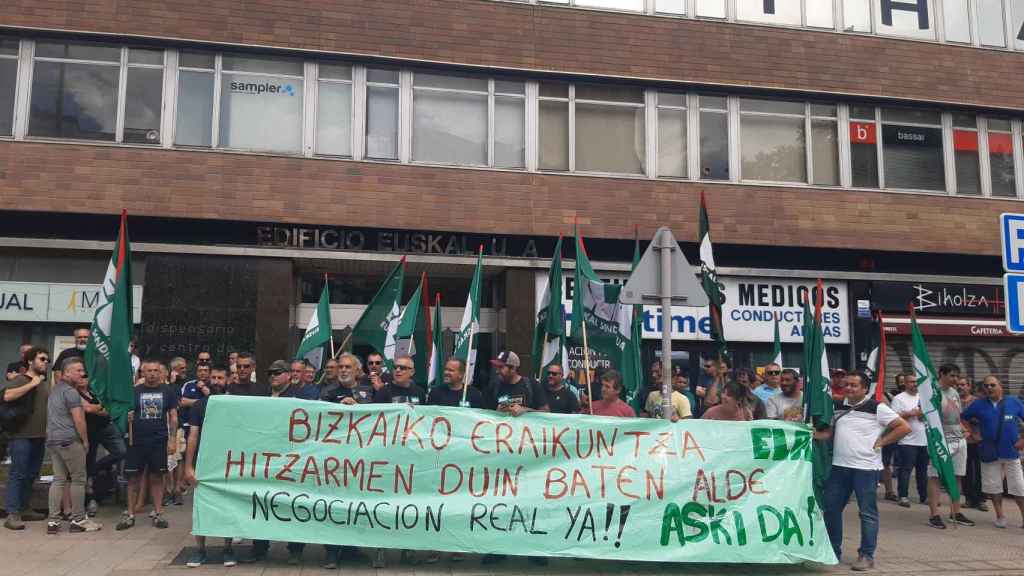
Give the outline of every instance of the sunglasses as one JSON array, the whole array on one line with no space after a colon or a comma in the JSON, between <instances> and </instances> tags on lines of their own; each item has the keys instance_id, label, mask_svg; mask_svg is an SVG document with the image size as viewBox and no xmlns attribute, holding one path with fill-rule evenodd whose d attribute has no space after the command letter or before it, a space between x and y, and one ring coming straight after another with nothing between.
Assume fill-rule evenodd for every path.
<instances>
[{"instance_id":1,"label":"sunglasses","mask_svg":"<svg viewBox=\"0 0 1024 576\"><path fill-rule=\"evenodd\" d=\"M239 363L235 365L237 366L236 367L240 369L243 368L252 368L253 366L253 364L245 364Z\"/></svg>"},{"instance_id":2,"label":"sunglasses","mask_svg":"<svg viewBox=\"0 0 1024 576\"><path fill-rule=\"evenodd\" d=\"M766 374L769 375L781 375L781 371L766 371Z\"/></svg>"},{"instance_id":3,"label":"sunglasses","mask_svg":"<svg viewBox=\"0 0 1024 576\"><path fill-rule=\"evenodd\" d=\"M395 366L395 370L403 370L401 371L408 370L412 370L413 368L412 366L396 365Z\"/></svg>"},{"instance_id":4,"label":"sunglasses","mask_svg":"<svg viewBox=\"0 0 1024 576\"><path fill-rule=\"evenodd\" d=\"M370 365L380 365L384 362L380 361L368 361L367 364Z\"/></svg>"},{"instance_id":5,"label":"sunglasses","mask_svg":"<svg viewBox=\"0 0 1024 576\"><path fill-rule=\"evenodd\" d=\"M548 371L547 374L549 376L560 376L561 374L560 372L556 371Z\"/></svg>"},{"instance_id":6,"label":"sunglasses","mask_svg":"<svg viewBox=\"0 0 1024 576\"><path fill-rule=\"evenodd\" d=\"M272 377L287 373L284 371L275 370L273 371L268 371L267 374Z\"/></svg>"}]
</instances>

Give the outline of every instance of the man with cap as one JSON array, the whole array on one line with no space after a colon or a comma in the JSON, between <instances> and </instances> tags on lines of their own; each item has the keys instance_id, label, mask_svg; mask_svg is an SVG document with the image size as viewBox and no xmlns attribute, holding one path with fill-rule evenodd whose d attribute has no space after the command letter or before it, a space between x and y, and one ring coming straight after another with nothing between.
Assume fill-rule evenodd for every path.
<instances>
[{"instance_id":1,"label":"man with cap","mask_svg":"<svg viewBox=\"0 0 1024 576\"><path fill-rule=\"evenodd\" d=\"M847 373L844 369L839 368L831 370L831 393L834 401L841 403L844 399L845 395L845 387L844 383Z\"/></svg>"},{"instance_id":2,"label":"man with cap","mask_svg":"<svg viewBox=\"0 0 1024 576\"><path fill-rule=\"evenodd\" d=\"M520 358L514 351L502 351L491 363L498 370L499 382L492 392L489 404L489 408L516 416L532 411L549 411L546 394L530 379L521 375L519 371L521 364Z\"/></svg>"}]
</instances>

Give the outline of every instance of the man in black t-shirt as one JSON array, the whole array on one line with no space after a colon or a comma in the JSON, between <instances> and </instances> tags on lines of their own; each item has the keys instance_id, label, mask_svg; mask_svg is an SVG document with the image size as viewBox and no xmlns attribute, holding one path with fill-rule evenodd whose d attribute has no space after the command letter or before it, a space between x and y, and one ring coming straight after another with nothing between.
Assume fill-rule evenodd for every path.
<instances>
[{"instance_id":1,"label":"man in black t-shirt","mask_svg":"<svg viewBox=\"0 0 1024 576\"><path fill-rule=\"evenodd\" d=\"M519 370L521 363L517 354L511 351L503 351L490 363L497 368L500 379L489 400L489 408L517 416L530 411L548 411L547 400L542 391L530 379L519 374Z\"/></svg>"},{"instance_id":2,"label":"man in black t-shirt","mask_svg":"<svg viewBox=\"0 0 1024 576\"><path fill-rule=\"evenodd\" d=\"M564 384L563 377L562 366L557 363L553 363L546 368L545 373L547 384L545 391L549 411L553 413L566 414L575 414L579 412L579 401L575 394Z\"/></svg>"},{"instance_id":3,"label":"man in black t-shirt","mask_svg":"<svg viewBox=\"0 0 1024 576\"><path fill-rule=\"evenodd\" d=\"M361 370L361 364L358 357L348 353L343 353L336 362L336 385L322 386L320 399L327 402L349 404L348 405L373 403L375 394L371 384L357 380L357 375Z\"/></svg>"},{"instance_id":4,"label":"man in black t-shirt","mask_svg":"<svg viewBox=\"0 0 1024 576\"><path fill-rule=\"evenodd\" d=\"M412 380L415 372L413 359L407 355L398 355L394 361L394 370L393 381L375 394L375 403L397 403L426 404L427 394L423 389Z\"/></svg>"},{"instance_id":5,"label":"man in black t-shirt","mask_svg":"<svg viewBox=\"0 0 1024 576\"><path fill-rule=\"evenodd\" d=\"M484 399L482 394L478 389L471 387L465 390L465 400L463 401L464 380L466 368L465 362L461 359L452 357L446 361L443 373L443 379L444 385L435 387L429 391L427 404L432 405L456 407L484 408Z\"/></svg>"},{"instance_id":6,"label":"man in black t-shirt","mask_svg":"<svg viewBox=\"0 0 1024 576\"><path fill-rule=\"evenodd\" d=\"M60 370L63 362L69 358L76 357L84 357L85 352L90 336L90 328L79 328L73 331L75 346L62 350L51 365L55 382L61 380L61 374Z\"/></svg>"},{"instance_id":7,"label":"man in black t-shirt","mask_svg":"<svg viewBox=\"0 0 1024 576\"><path fill-rule=\"evenodd\" d=\"M155 514L152 520L154 527L163 529L169 526L163 515L164 474L168 468L168 456L175 454L177 437L177 394L169 385L164 384L161 376L163 367L157 360L148 360L141 365L144 382L134 388L133 408L129 413L129 446L126 454L124 471L128 478L128 508L117 525L116 530L130 529L135 523L135 513L143 504L138 496L140 482L148 478Z\"/></svg>"}]
</instances>

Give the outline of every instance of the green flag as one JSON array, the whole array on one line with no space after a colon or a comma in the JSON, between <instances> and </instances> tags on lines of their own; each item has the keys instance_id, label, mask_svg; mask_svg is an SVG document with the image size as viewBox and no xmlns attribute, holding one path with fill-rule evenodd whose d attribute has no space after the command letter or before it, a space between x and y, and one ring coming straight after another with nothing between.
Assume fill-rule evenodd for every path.
<instances>
[{"instance_id":1,"label":"green flag","mask_svg":"<svg viewBox=\"0 0 1024 576\"><path fill-rule=\"evenodd\" d=\"M132 326L132 310L131 254L127 228L127 214L122 210L119 232L100 292L100 299L92 322L90 338L85 353L86 369L90 379L90 387L103 407L109 412L113 420L122 432L127 432L127 414L134 402L134 376L129 349Z\"/></svg>"},{"instance_id":2,"label":"green flag","mask_svg":"<svg viewBox=\"0 0 1024 576\"><path fill-rule=\"evenodd\" d=\"M561 256L562 240L560 236L555 247L549 270L548 282L543 293L536 321L533 343L532 355L534 366L534 374L540 375L544 367L555 363L564 364L566 360L564 352L565 342L565 325L562 301L562 267Z\"/></svg>"},{"instance_id":3,"label":"green flag","mask_svg":"<svg viewBox=\"0 0 1024 576\"><path fill-rule=\"evenodd\" d=\"M471 283L463 316L460 323L459 331L456 335L454 356L463 360L466 364L465 386L470 386L473 380L478 346L478 338L480 310L480 298L482 279L482 255L483 247L481 246L478 253L478 258Z\"/></svg>"},{"instance_id":4,"label":"green flag","mask_svg":"<svg viewBox=\"0 0 1024 576\"><path fill-rule=\"evenodd\" d=\"M701 194L699 220L700 229L699 234L699 248L701 279L701 283L709 301L709 312L711 323L711 338L716 342L720 356L728 358L727 343L725 338L722 317L722 306L725 301L724 286L719 281L713 254L713 248L710 233L709 219L704 192L702 190Z\"/></svg>"},{"instance_id":5,"label":"green flag","mask_svg":"<svg viewBox=\"0 0 1024 576\"><path fill-rule=\"evenodd\" d=\"M641 397L640 392L643 388L644 374L641 364L641 354L643 310L643 305L632 305L633 318L631 328L631 334L629 344L624 352L623 370L630 370L630 375L623 379L630 382L632 387L626 389L626 400L638 415L644 408L641 404ZM634 226L634 253L631 271L635 271L642 257L640 247L638 227Z\"/></svg>"},{"instance_id":6,"label":"green flag","mask_svg":"<svg viewBox=\"0 0 1024 576\"><path fill-rule=\"evenodd\" d=\"M361 344L369 346L375 351L383 355L388 368L393 366L395 347L395 336L400 315L400 307L399 303L403 287L405 264L404 256L390 273L353 328L351 336L352 346Z\"/></svg>"},{"instance_id":7,"label":"green flag","mask_svg":"<svg viewBox=\"0 0 1024 576\"><path fill-rule=\"evenodd\" d=\"M330 342L332 331L329 298L329 288L325 275L325 283L318 304L311 317L304 335L296 353L296 358L306 358L319 370L322 365L324 347Z\"/></svg>"},{"instance_id":8,"label":"green flag","mask_svg":"<svg viewBox=\"0 0 1024 576\"><path fill-rule=\"evenodd\" d=\"M435 304L433 312L433 319L431 327L432 333L431 341L430 364L428 380L428 387L438 386L443 384L443 373L445 361L443 354L443 331L440 293L435 294Z\"/></svg>"},{"instance_id":9,"label":"green flag","mask_svg":"<svg viewBox=\"0 0 1024 576\"><path fill-rule=\"evenodd\" d=\"M820 279L815 293L815 312L809 324L805 318L804 351L804 361L806 366L804 399L805 413L805 420L819 428L831 425L833 413L833 403L831 392L829 368L821 323L821 315L823 287ZM805 303L805 317L809 313Z\"/></svg>"},{"instance_id":10,"label":"green flag","mask_svg":"<svg viewBox=\"0 0 1024 576\"><path fill-rule=\"evenodd\" d=\"M424 295L428 292L426 272L421 275L421 281L405 307L399 320L395 336L395 356L407 355L413 358L416 375L416 380L426 382L429 377L429 360L430 344L427 338L428 308Z\"/></svg>"},{"instance_id":11,"label":"green flag","mask_svg":"<svg viewBox=\"0 0 1024 576\"><path fill-rule=\"evenodd\" d=\"M942 425L942 392L938 383L938 377L929 355L925 342L916 321L916 316L911 315L911 324L913 351L913 361L920 398L920 406L923 412L929 455L932 465L938 473L940 480L946 488L952 501L957 502L960 496L956 477L954 473L952 458L947 445Z\"/></svg>"},{"instance_id":12,"label":"green flag","mask_svg":"<svg viewBox=\"0 0 1024 576\"><path fill-rule=\"evenodd\" d=\"M774 344L771 362L775 363L781 368L783 365L783 361L781 345L780 330L779 319L776 317L774 325Z\"/></svg>"}]
</instances>

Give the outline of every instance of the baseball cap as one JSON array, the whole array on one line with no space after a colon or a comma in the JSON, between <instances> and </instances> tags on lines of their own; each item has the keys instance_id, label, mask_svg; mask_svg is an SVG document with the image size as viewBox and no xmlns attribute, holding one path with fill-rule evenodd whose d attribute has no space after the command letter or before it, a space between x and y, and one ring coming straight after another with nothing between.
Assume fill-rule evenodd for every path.
<instances>
[{"instance_id":1,"label":"baseball cap","mask_svg":"<svg viewBox=\"0 0 1024 576\"><path fill-rule=\"evenodd\" d=\"M283 360L276 360L268 367L267 371L268 375L275 375L290 371L289 365Z\"/></svg>"},{"instance_id":2,"label":"baseball cap","mask_svg":"<svg viewBox=\"0 0 1024 576\"><path fill-rule=\"evenodd\" d=\"M516 368L520 368L521 364L520 359L516 353L511 351L502 351L496 358L491 360L491 364L497 367L505 366L505 365Z\"/></svg>"},{"instance_id":3,"label":"baseball cap","mask_svg":"<svg viewBox=\"0 0 1024 576\"><path fill-rule=\"evenodd\" d=\"M831 369L831 375L834 376L840 375L844 376L848 374L847 373L844 369L841 368Z\"/></svg>"}]
</instances>

